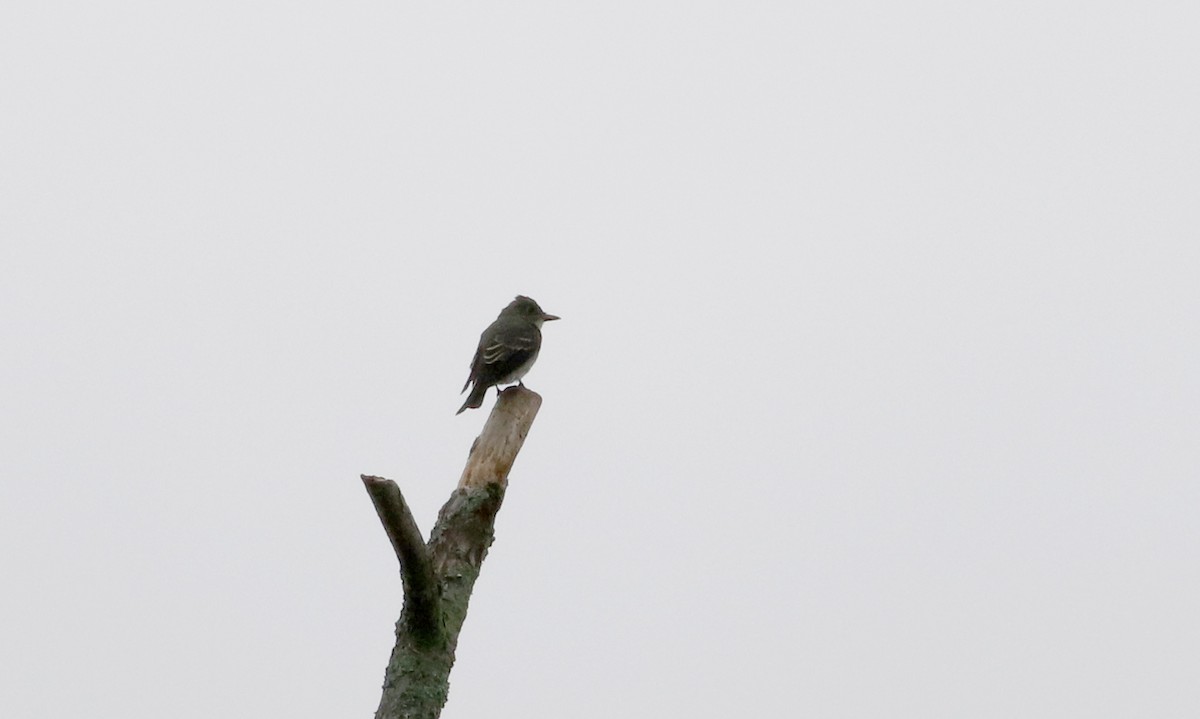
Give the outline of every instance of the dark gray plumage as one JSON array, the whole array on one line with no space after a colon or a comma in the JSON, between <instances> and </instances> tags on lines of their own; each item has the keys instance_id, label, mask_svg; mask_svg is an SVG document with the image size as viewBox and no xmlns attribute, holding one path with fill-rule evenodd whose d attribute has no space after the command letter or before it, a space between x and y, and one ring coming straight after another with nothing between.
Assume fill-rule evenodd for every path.
<instances>
[{"instance_id":1,"label":"dark gray plumage","mask_svg":"<svg viewBox=\"0 0 1200 719\"><path fill-rule=\"evenodd\" d=\"M497 318L482 334L471 365L470 373L462 391L473 384L472 390L458 413L470 408L480 407L488 389L493 386L516 382L523 385L520 381L537 359L541 344L541 327L544 321L558 320L559 317L545 313L533 299L523 296L518 296L502 310Z\"/></svg>"}]
</instances>

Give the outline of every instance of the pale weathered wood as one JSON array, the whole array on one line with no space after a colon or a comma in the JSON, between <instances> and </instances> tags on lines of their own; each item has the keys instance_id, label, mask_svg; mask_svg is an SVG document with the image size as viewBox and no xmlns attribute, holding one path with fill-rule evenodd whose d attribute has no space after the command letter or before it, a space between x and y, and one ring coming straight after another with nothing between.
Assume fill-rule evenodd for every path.
<instances>
[{"instance_id":1,"label":"pale weathered wood","mask_svg":"<svg viewBox=\"0 0 1200 719\"><path fill-rule=\"evenodd\" d=\"M513 386L501 393L483 430L473 446L458 485L460 489L480 488L488 484L499 484L501 488L506 488L508 475L540 407L542 400L539 394L520 386Z\"/></svg>"}]
</instances>

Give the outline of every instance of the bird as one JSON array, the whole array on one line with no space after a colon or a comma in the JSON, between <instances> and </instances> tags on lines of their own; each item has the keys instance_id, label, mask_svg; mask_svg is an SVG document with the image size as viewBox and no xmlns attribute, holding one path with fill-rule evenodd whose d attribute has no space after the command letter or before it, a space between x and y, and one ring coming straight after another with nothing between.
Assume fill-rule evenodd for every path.
<instances>
[{"instance_id":1,"label":"bird","mask_svg":"<svg viewBox=\"0 0 1200 719\"><path fill-rule=\"evenodd\" d=\"M470 367L470 373L460 394L473 384L470 394L456 414L460 414L467 409L480 407L488 389L493 386L516 382L523 387L522 379L537 359L542 342L541 327L543 322L561 319L557 316L548 314L531 298L519 294L482 333Z\"/></svg>"}]
</instances>

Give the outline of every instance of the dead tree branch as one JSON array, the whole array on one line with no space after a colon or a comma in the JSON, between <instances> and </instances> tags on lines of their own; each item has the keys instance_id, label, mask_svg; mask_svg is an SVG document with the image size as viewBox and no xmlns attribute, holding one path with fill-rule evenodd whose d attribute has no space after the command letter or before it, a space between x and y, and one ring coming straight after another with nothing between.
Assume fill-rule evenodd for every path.
<instances>
[{"instance_id":1,"label":"dead tree branch","mask_svg":"<svg viewBox=\"0 0 1200 719\"><path fill-rule=\"evenodd\" d=\"M375 719L437 719L448 695L448 678L473 587L494 536L494 522L505 493L509 473L541 404L541 396L522 387L512 387L502 392L483 429L473 445L458 486L440 512L426 545L398 486L390 480L365 475L361 476L400 562L404 597L400 618L396 624L396 642L386 671L382 697Z\"/></svg>"},{"instance_id":2,"label":"dead tree branch","mask_svg":"<svg viewBox=\"0 0 1200 719\"><path fill-rule=\"evenodd\" d=\"M439 610L440 591L434 574L428 549L398 486L393 481L378 477L362 475L362 480L371 498L400 563L403 591L405 599L407 629L423 644L433 644L439 639L442 627Z\"/></svg>"}]
</instances>

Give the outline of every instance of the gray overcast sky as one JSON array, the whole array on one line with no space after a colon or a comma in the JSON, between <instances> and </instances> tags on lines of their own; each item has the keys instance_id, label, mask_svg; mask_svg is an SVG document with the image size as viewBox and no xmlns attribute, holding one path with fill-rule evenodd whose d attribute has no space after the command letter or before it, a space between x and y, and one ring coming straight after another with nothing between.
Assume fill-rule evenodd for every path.
<instances>
[{"instance_id":1,"label":"gray overcast sky","mask_svg":"<svg viewBox=\"0 0 1200 719\"><path fill-rule=\"evenodd\" d=\"M1200 340L1200 12L1193 3L940 2L738 3L8 2L0 12L0 576L0 717L367 717L375 710L401 594L394 558L357 475L372 472L398 479L427 533L489 409L454 416L478 333L517 292L558 315L528 382L546 401L517 465L463 635L445 717L1195 717L1200 715Z\"/></svg>"}]
</instances>

